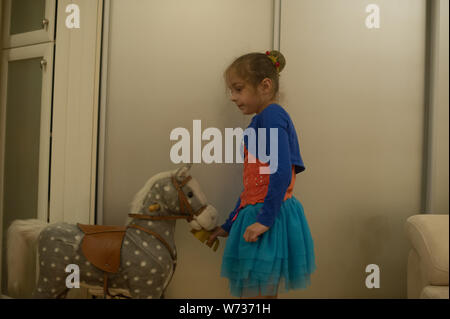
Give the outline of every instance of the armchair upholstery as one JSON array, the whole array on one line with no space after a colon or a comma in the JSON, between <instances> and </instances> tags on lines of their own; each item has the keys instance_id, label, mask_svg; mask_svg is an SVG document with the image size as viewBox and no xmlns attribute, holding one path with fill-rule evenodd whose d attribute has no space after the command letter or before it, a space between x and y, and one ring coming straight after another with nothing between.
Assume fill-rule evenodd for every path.
<instances>
[{"instance_id":1,"label":"armchair upholstery","mask_svg":"<svg viewBox=\"0 0 450 319\"><path fill-rule=\"evenodd\" d=\"M449 299L449 214L418 214L408 218L405 225L405 232L412 246L408 256L407 269L407 299Z\"/></svg>"}]
</instances>

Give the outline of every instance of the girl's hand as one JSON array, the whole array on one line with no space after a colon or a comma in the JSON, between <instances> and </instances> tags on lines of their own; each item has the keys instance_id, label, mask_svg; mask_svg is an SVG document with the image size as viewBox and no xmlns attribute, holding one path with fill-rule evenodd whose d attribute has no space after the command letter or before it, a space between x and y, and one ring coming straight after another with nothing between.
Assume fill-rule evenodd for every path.
<instances>
[{"instance_id":1,"label":"girl's hand","mask_svg":"<svg viewBox=\"0 0 450 319\"><path fill-rule=\"evenodd\" d=\"M227 237L228 235L228 234L224 229L219 226L215 228L212 233L209 237L207 243L208 245L212 245L212 244L218 236L223 237Z\"/></svg>"},{"instance_id":2,"label":"girl's hand","mask_svg":"<svg viewBox=\"0 0 450 319\"><path fill-rule=\"evenodd\" d=\"M258 239L258 237L269 229L270 228L260 223L257 222L247 227L243 237L244 237L245 241L250 242L256 242Z\"/></svg>"}]
</instances>

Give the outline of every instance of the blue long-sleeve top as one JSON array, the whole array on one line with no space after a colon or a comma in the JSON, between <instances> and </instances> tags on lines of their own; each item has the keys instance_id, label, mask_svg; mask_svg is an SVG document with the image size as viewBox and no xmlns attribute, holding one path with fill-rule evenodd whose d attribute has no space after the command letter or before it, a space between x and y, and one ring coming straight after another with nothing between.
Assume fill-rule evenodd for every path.
<instances>
[{"instance_id":1,"label":"blue long-sleeve top","mask_svg":"<svg viewBox=\"0 0 450 319\"><path fill-rule=\"evenodd\" d=\"M268 227L272 226L279 212L288 188L292 191L291 186L292 177L295 183L295 175L305 170L305 166L301 157L297 134L289 114L278 104L273 103L268 106L258 114L253 117L246 131L252 127L256 135L256 147L252 148L252 144L249 145L249 136L244 133L244 147L246 154L251 156L255 156L260 163L265 166L270 168L270 174L260 174L256 180L261 182L254 184L244 180L244 189L239 197L235 207L224 224L220 226L226 231L229 232L236 217L239 212L248 201L248 196L256 197L259 192L259 198L255 201L264 203L257 217L256 221ZM265 143L259 136L259 128L265 128ZM271 132L270 128L276 128L277 136L271 139ZM250 165L244 165L244 177L246 174L246 170ZM265 145L265 150L259 147L257 143L263 143L259 146ZM271 146L275 145L276 142L277 147L272 147L274 154L271 153ZM268 178L268 186L264 181ZM247 155L244 161L248 161ZM262 198L261 194L266 194Z\"/></svg>"}]
</instances>

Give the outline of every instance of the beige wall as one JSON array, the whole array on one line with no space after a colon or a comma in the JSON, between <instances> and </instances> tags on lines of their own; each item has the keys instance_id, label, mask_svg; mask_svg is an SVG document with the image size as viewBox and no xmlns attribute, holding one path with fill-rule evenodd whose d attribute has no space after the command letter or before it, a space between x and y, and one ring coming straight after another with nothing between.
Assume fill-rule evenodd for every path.
<instances>
[{"instance_id":1,"label":"beige wall","mask_svg":"<svg viewBox=\"0 0 450 319\"><path fill-rule=\"evenodd\" d=\"M177 127L184 127L192 133L193 119L202 119L202 128L217 127L223 132L225 127L246 127L249 122L225 96L222 73L233 58L250 51L258 51L270 48L272 41L272 0L239 0L217 1L205 0L183 1L174 0L160 1L113 1L111 3L111 18L109 42L105 145L104 224L124 224L131 199L150 177L159 172L176 168L169 158L170 147L175 143L169 139L171 130ZM227 281L219 277L223 244L215 254L191 235L186 222L178 221L176 231L176 243L178 251L178 266L166 296L170 298L198 297L227 298ZM242 188L241 164L195 164L191 172L203 188L208 199L219 211L223 220L233 208Z\"/></svg>"},{"instance_id":2,"label":"beige wall","mask_svg":"<svg viewBox=\"0 0 450 319\"><path fill-rule=\"evenodd\" d=\"M295 296L338 298L406 298L406 267L408 244L402 227L408 216L420 213L421 201L421 186L424 83L425 1L417 0L375 1L380 7L380 29L367 29L364 23L366 6L370 1L311 1L286 1L283 9L281 49L287 56L288 63L283 83L286 96L286 105L302 135L301 144L308 169L297 180L296 190L305 206L314 236L318 257L318 272L309 291ZM381 277L379 290L365 288L365 266L376 263L380 268Z\"/></svg>"},{"instance_id":3,"label":"beige wall","mask_svg":"<svg viewBox=\"0 0 450 319\"><path fill-rule=\"evenodd\" d=\"M315 243L317 271L312 277L312 286L306 290L280 294L281 298L406 298L406 263L409 246L402 229L407 217L420 213L421 202L424 99L425 0L376 1L381 7L381 29L371 31L365 27L365 6L375 1L301 1L282 1L281 50L288 60L281 82L281 103L289 112L296 126L306 171L297 176L295 195L303 203ZM272 0L248 0L134 1L111 1L111 20L108 56L104 198L104 224L124 224L132 197L153 174L177 167L170 162L169 151L174 142L169 140L170 130L185 126L192 134L192 119L202 119L202 128L246 127L251 117L241 115L224 94L222 72L234 57L253 51L263 52L272 45ZM224 240L216 254L203 246L189 233L187 223L177 222L176 241L180 263L167 293L167 298L229 298L228 282L219 276ZM210 202L217 207L223 222L233 207L242 188L242 164L195 164L192 172L203 188ZM370 264L378 264L381 272L381 289L365 289L365 267Z\"/></svg>"}]
</instances>

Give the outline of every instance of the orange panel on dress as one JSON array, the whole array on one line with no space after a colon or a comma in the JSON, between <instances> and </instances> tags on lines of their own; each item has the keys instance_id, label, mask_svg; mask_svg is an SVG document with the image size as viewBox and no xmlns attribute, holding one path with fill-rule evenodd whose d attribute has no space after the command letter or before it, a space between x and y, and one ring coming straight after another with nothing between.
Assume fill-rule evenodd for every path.
<instances>
[{"instance_id":1,"label":"orange panel on dress","mask_svg":"<svg viewBox=\"0 0 450 319\"><path fill-rule=\"evenodd\" d=\"M243 176L244 190L241 196L241 203L239 208L244 207L249 204L263 203L267 193L270 180L270 174L261 174L259 169L263 166L263 170L269 171L269 164L263 163L250 153L249 153L244 144L244 163ZM290 184L285 194L284 199L285 200L293 196L293 190L295 183L296 174L295 173L295 166L292 164L292 176Z\"/></svg>"}]
</instances>

